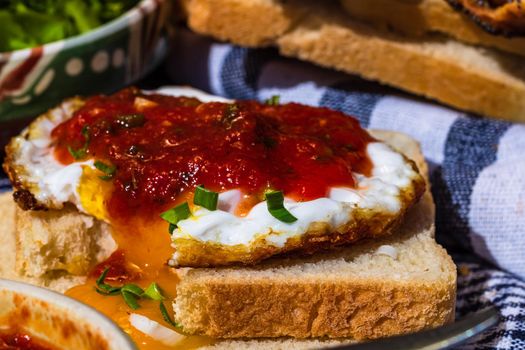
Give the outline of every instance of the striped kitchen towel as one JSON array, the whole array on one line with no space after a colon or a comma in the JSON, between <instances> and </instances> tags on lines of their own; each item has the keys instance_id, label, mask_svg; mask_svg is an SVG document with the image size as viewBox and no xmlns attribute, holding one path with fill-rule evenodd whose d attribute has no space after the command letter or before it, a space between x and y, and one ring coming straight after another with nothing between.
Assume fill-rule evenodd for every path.
<instances>
[{"instance_id":1,"label":"striped kitchen towel","mask_svg":"<svg viewBox=\"0 0 525 350\"><path fill-rule=\"evenodd\" d=\"M215 42L188 32L182 32L167 63L167 67L175 83L186 84L232 99L252 99L263 100L278 94L282 103L292 101L335 109L357 117L364 127L394 130L407 133L419 141L430 167L432 188L437 208L436 224L438 241L445 246L459 267L457 311L458 317L494 305L500 310L502 317L500 324L461 349L525 349L525 126L473 116L348 75L279 56L274 49L247 49Z\"/></svg>"}]
</instances>

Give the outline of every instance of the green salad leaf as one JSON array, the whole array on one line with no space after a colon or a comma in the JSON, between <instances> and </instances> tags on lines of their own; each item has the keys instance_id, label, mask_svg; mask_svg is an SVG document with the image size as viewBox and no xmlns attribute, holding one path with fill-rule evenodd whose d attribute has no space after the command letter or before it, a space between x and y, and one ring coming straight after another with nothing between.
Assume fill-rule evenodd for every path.
<instances>
[{"instance_id":1,"label":"green salad leaf","mask_svg":"<svg viewBox=\"0 0 525 350\"><path fill-rule=\"evenodd\" d=\"M105 23L114 19L130 9L140 1L138 0L0 0L0 52L5 52L32 47L67 38L87 32Z\"/></svg>"}]
</instances>

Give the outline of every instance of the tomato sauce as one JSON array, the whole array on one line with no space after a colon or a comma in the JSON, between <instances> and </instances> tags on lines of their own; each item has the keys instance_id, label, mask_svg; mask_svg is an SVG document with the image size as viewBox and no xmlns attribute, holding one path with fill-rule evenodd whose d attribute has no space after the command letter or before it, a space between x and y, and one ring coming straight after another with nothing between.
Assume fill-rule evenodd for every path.
<instances>
[{"instance_id":1,"label":"tomato sauce","mask_svg":"<svg viewBox=\"0 0 525 350\"><path fill-rule=\"evenodd\" d=\"M352 171L368 174L371 166L365 151L366 144L373 139L359 126L358 121L339 112L292 103L281 105L268 105L250 101L240 101L232 103L203 103L193 98L152 95L144 95L135 89L130 88L110 96L91 97L74 116L54 129L52 136L55 143L55 155L64 165L75 161L69 151L86 147L85 158L94 158L116 167L113 180L114 190L107 206L112 217L131 217L138 213L155 215L179 202L183 196L200 184L214 191L241 189L244 194L258 198L269 188L283 191L285 195L299 201L310 200L326 196L332 186L355 186Z\"/></svg>"}]
</instances>

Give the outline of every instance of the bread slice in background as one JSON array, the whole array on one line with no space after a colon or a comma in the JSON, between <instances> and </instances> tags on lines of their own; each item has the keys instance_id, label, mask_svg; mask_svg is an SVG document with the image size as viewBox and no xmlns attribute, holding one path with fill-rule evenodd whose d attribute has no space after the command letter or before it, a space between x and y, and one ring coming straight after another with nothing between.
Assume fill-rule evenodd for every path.
<instances>
[{"instance_id":1,"label":"bread slice in background","mask_svg":"<svg viewBox=\"0 0 525 350\"><path fill-rule=\"evenodd\" d=\"M188 17L189 25L199 32L208 34L212 33L216 37L222 40L230 40L241 45L252 47L258 47L272 45L277 37L285 33L302 14L302 9L287 8L286 3L282 3L277 0L207 0L203 1L183 0L182 5L186 12L192 15Z\"/></svg>"},{"instance_id":2,"label":"bread slice in background","mask_svg":"<svg viewBox=\"0 0 525 350\"><path fill-rule=\"evenodd\" d=\"M423 37L430 33L439 32L466 43L482 46L495 48L505 51L525 56L525 38L516 37L512 38L490 34L484 30L469 17L460 11L456 11L444 0L416 0L412 1L402 0L369 0L365 1L347 0L341 0L341 2L352 18L376 25L385 30L392 29L410 37Z\"/></svg>"},{"instance_id":3,"label":"bread slice in background","mask_svg":"<svg viewBox=\"0 0 525 350\"><path fill-rule=\"evenodd\" d=\"M337 1L261 0L233 1L242 4L243 16L228 4L234 0L185 0L189 26L197 32L242 45L255 46L274 44L284 55L298 58L381 82L470 112L508 120L525 122L525 67L523 57L496 50L470 45L439 35L426 35L420 38L411 38L353 20ZM211 15L216 7L221 7L220 17ZM250 39L241 39L247 31ZM206 21L195 19L202 18L206 14Z\"/></svg>"},{"instance_id":4,"label":"bread slice in background","mask_svg":"<svg viewBox=\"0 0 525 350\"><path fill-rule=\"evenodd\" d=\"M178 269L179 280L174 307L176 321L182 324L185 332L223 338L256 337L287 337L306 338L315 337L368 339L395 335L440 326L454 319L456 283L456 268L444 249L434 241L434 210L431 196L428 192L420 202L408 213L403 225L392 236L342 248L333 252L317 254L309 257L293 257L272 259L254 267L191 269ZM421 164L422 157L416 142L401 134L375 133L375 137L380 137ZM386 255L383 250L396 252L397 257Z\"/></svg>"}]
</instances>

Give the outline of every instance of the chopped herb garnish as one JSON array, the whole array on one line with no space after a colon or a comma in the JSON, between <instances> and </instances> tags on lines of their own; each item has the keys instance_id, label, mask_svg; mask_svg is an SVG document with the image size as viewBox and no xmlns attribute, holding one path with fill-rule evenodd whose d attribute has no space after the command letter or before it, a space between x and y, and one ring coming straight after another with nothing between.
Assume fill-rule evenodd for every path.
<instances>
[{"instance_id":1,"label":"chopped herb garnish","mask_svg":"<svg viewBox=\"0 0 525 350\"><path fill-rule=\"evenodd\" d=\"M164 295L163 297L160 287L156 284L158 283L153 282L148 286L144 292L144 296L145 296L153 300L161 301L164 299Z\"/></svg>"},{"instance_id":2,"label":"chopped herb garnish","mask_svg":"<svg viewBox=\"0 0 525 350\"><path fill-rule=\"evenodd\" d=\"M97 288L95 289L99 294L106 295L116 295L120 293L121 289L120 287L115 287L105 283L105 280L107 275L109 271L109 268L106 268L99 277L96 281Z\"/></svg>"},{"instance_id":3,"label":"chopped herb garnish","mask_svg":"<svg viewBox=\"0 0 525 350\"><path fill-rule=\"evenodd\" d=\"M176 328L180 330L182 330L182 326L173 321L169 315L169 314L163 302L161 300L160 305L160 310L163 318L167 323Z\"/></svg>"},{"instance_id":4,"label":"chopped herb garnish","mask_svg":"<svg viewBox=\"0 0 525 350\"><path fill-rule=\"evenodd\" d=\"M165 298L162 293L161 288L154 282L152 283L144 290L136 284L126 284L120 287L111 286L105 282L109 269L107 267L101 274L96 281L97 286L95 289L98 293L107 296L112 296L120 294L125 302L131 309L136 310L140 308L139 300L145 298L160 302L160 311L163 318L170 325L178 329L179 333L182 329L182 326L174 322L169 315L166 307L163 302Z\"/></svg>"},{"instance_id":5,"label":"chopped herb garnish","mask_svg":"<svg viewBox=\"0 0 525 350\"><path fill-rule=\"evenodd\" d=\"M161 214L160 217L169 223L170 223L169 230L170 234L172 234L178 222L181 220L187 219L191 214L189 206L187 202L185 202Z\"/></svg>"},{"instance_id":6,"label":"chopped herb garnish","mask_svg":"<svg viewBox=\"0 0 525 350\"><path fill-rule=\"evenodd\" d=\"M278 95L273 95L273 96L266 100L265 103L267 105L274 106L278 106L280 103L280 96Z\"/></svg>"},{"instance_id":7,"label":"chopped herb garnish","mask_svg":"<svg viewBox=\"0 0 525 350\"><path fill-rule=\"evenodd\" d=\"M67 147L67 148L69 152L73 157L75 160L79 160L86 157L87 153L86 150L83 148L77 149L79 150L75 150L70 146Z\"/></svg>"},{"instance_id":8,"label":"chopped herb garnish","mask_svg":"<svg viewBox=\"0 0 525 350\"><path fill-rule=\"evenodd\" d=\"M207 209L212 211L216 210L218 202L218 193L205 189L203 185L196 186L194 197L194 204L201 206Z\"/></svg>"},{"instance_id":9,"label":"chopped herb garnish","mask_svg":"<svg viewBox=\"0 0 525 350\"><path fill-rule=\"evenodd\" d=\"M145 123L145 116L142 114L131 114L127 115L123 115L119 116L115 119L116 124L122 127L127 128L133 128L143 126Z\"/></svg>"},{"instance_id":10,"label":"chopped herb garnish","mask_svg":"<svg viewBox=\"0 0 525 350\"><path fill-rule=\"evenodd\" d=\"M264 146L268 149L274 149L278 142L275 139L268 136L266 136L262 139Z\"/></svg>"},{"instance_id":11,"label":"chopped herb garnish","mask_svg":"<svg viewBox=\"0 0 525 350\"><path fill-rule=\"evenodd\" d=\"M228 104L226 107L224 112L222 122L227 125L226 126L230 127L233 122L239 115L239 108L237 104L233 103L234 104Z\"/></svg>"},{"instance_id":12,"label":"chopped herb garnish","mask_svg":"<svg viewBox=\"0 0 525 350\"><path fill-rule=\"evenodd\" d=\"M121 290L121 293L124 300L128 306L134 310L138 309L140 306L137 301L137 297L133 294L132 293Z\"/></svg>"},{"instance_id":13,"label":"chopped herb garnish","mask_svg":"<svg viewBox=\"0 0 525 350\"><path fill-rule=\"evenodd\" d=\"M344 146L346 150L352 152L357 151L357 147L352 144L347 144Z\"/></svg>"},{"instance_id":14,"label":"chopped herb garnish","mask_svg":"<svg viewBox=\"0 0 525 350\"><path fill-rule=\"evenodd\" d=\"M287 223L291 223L297 221L297 218L290 213L284 206L284 196L282 191L269 190L271 191L265 192L265 199L267 203L268 210L272 216L283 222Z\"/></svg>"},{"instance_id":15,"label":"chopped herb garnish","mask_svg":"<svg viewBox=\"0 0 525 350\"><path fill-rule=\"evenodd\" d=\"M138 297L140 297L144 294L144 290L135 284L125 284L121 289L122 292L127 292L132 294Z\"/></svg>"},{"instance_id":16,"label":"chopped herb garnish","mask_svg":"<svg viewBox=\"0 0 525 350\"><path fill-rule=\"evenodd\" d=\"M84 145L80 148L75 150L70 146L66 147L75 160L79 160L85 158L87 154L87 152L89 145L90 140L89 127L86 125L82 128L81 133L85 140Z\"/></svg>"},{"instance_id":17,"label":"chopped herb garnish","mask_svg":"<svg viewBox=\"0 0 525 350\"><path fill-rule=\"evenodd\" d=\"M94 164L95 168L97 168L97 169L105 174L104 176L99 176L100 179L107 181L111 179L112 179L115 174L117 168L113 165L109 165L97 160Z\"/></svg>"}]
</instances>

